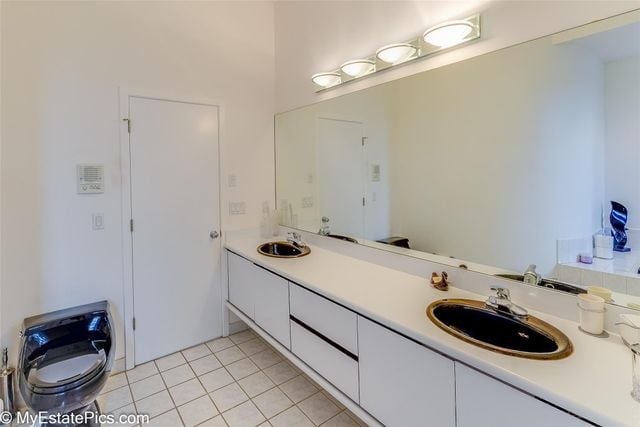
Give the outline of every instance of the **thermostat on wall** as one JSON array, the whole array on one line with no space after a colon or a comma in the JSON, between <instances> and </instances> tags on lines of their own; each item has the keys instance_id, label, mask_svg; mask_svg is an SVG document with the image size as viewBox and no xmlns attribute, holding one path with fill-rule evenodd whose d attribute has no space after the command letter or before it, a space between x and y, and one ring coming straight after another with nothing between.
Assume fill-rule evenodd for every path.
<instances>
[{"instance_id":1,"label":"thermostat on wall","mask_svg":"<svg viewBox=\"0 0 640 427\"><path fill-rule=\"evenodd\" d=\"M77 167L77 194L96 194L104 192L103 173L104 175L104 166L100 164L79 164Z\"/></svg>"}]
</instances>

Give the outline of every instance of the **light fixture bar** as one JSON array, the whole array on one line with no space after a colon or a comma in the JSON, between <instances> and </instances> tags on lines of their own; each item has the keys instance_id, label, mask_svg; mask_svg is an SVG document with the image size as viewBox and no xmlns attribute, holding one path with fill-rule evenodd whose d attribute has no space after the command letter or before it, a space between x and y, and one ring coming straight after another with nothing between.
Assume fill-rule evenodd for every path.
<instances>
[{"instance_id":1,"label":"light fixture bar","mask_svg":"<svg viewBox=\"0 0 640 427\"><path fill-rule=\"evenodd\" d=\"M463 19L444 22L429 28L421 35L406 42L390 44L382 47L369 57L347 61L335 70L316 74L311 78L316 87L316 92L323 91L376 73L384 70L420 59L480 38L481 34L480 21L480 15L473 15Z\"/></svg>"}]
</instances>

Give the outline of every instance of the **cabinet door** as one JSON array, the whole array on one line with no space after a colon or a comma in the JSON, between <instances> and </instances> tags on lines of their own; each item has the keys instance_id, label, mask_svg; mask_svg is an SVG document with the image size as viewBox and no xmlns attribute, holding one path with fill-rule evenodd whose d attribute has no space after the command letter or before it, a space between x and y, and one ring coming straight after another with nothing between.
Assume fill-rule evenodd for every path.
<instances>
[{"instance_id":1,"label":"cabinet door","mask_svg":"<svg viewBox=\"0 0 640 427\"><path fill-rule=\"evenodd\" d=\"M456 377L457 415L458 427L537 427L546 426L579 427L590 426L586 422L541 401L462 364L456 363Z\"/></svg>"},{"instance_id":2,"label":"cabinet door","mask_svg":"<svg viewBox=\"0 0 640 427\"><path fill-rule=\"evenodd\" d=\"M253 320L255 317L255 303L256 299L255 292L258 275L257 267L251 262L231 252L228 252L229 299L229 301L247 316Z\"/></svg>"},{"instance_id":3,"label":"cabinet door","mask_svg":"<svg viewBox=\"0 0 640 427\"><path fill-rule=\"evenodd\" d=\"M379 325L359 316L358 323L360 394L360 405L386 426L391 427L422 427L426 426L451 427L456 426L455 413L455 381L453 361Z\"/></svg>"},{"instance_id":4,"label":"cabinet door","mask_svg":"<svg viewBox=\"0 0 640 427\"><path fill-rule=\"evenodd\" d=\"M260 267L256 266L257 279L255 283L256 289L255 316L254 320L258 325L278 341L286 347L290 349L289 307L289 284L287 280Z\"/></svg>"}]
</instances>

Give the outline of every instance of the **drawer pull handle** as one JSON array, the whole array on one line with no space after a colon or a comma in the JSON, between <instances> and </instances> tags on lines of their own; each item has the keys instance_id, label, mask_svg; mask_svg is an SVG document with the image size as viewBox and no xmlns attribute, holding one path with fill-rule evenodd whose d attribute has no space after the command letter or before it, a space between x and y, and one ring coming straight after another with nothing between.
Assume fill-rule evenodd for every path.
<instances>
[{"instance_id":1,"label":"drawer pull handle","mask_svg":"<svg viewBox=\"0 0 640 427\"><path fill-rule=\"evenodd\" d=\"M352 353L348 350L329 338L319 332L310 326L306 324L292 315L290 315L290 320L308 331L324 341L341 352L355 361L358 362L358 356Z\"/></svg>"}]
</instances>

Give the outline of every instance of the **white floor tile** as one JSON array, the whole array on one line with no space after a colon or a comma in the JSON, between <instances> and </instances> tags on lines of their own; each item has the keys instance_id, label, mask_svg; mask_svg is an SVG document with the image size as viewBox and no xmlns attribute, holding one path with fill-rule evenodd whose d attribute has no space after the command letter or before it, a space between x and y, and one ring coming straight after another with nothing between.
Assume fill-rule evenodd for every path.
<instances>
[{"instance_id":1,"label":"white floor tile","mask_svg":"<svg viewBox=\"0 0 640 427\"><path fill-rule=\"evenodd\" d=\"M191 427L203 422L219 414L219 413L209 397L206 395L177 408L186 427Z\"/></svg>"},{"instance_id":2,"label":"white floor tile","mask_svg":"<svg viewBox=\"0 0 640 427\"><path fill-rule=\"evenodd\" d=\"M235 380L239 380L248 376L260 370L255 363L248 358L246 358L230 364L226 366L226 368Z\"/></svg>"},{"instance_id":3,"label":"white floor tile","mask_svg":"<svg viewBox=\"0 0 640 427\"><path fill-rule=\"evenodd\" d=\"M340 412L340 409L326 396L321 392L319 392L314 395L299 403L298 406L311 420L314 424L319 425L327 421Z\"/></svg>"},{"instance_id":4,"label":"white floor tile","mask_svg":"<svg viewBox=\"0 0 640 427\"><path fill-rule=\"evenodd\" d=\"M146 427L179 427L184 426L178 414L177 410L173 410L150 420L149 424L146 424Z\"/></svg>"},{"instance_id":5,"label":"white floor tile","mask_svg":"<svg viewBox=\"0 0 640 427\"><path fill-rule=\"evenodd\" d=\"M206 394L205 390L197 379L193 379L183 383L175 386L169 389L169 391L176 405L179 406L190 401L202 396Z\"/></svg>"},{"instance_id":6,"label":"white floor tile","mask_svg":"<svg viewBox=\"0 0 640 427\"><path fill-rule=\"evenodd\" d=\"M257 336L254 332L249 329L233 335L229 336L229 337L235 344L239 344L248 341L252 339L257 338Z\"/></svg>"},{"instance_id":7,"label":"white floor tile","mask_svg":"<svg viewBox=\"0 0 640 427\"><path fill-rule=\"evenodd\" d=\"M205 388L207 392L211 392L234 382L233 377L229 374L225 368L221 368L203 375L199 377L200 380Z\"/></svg>"},{"instance_id":8,"label":"white floor tile","mask_svg":"<svg viewBox=\"0 0 640 427\"><path fill-rule=\"evenodd\" d=\"M265 418L251 401L246 402L233 408L227 412L223 413L223 417L230 427L251 427L256 426L265 421Z\"/></svg>"},{"instance_id":9,"label":"white floor tile","mask_svg":"<svg viewBox=\"0 0 640 427\"><path fill-rule=\"evenodd\" d=\"M180 352L178 352L171 355L166 356L162 358L155 360L158 369L162 372L176 367L186 363L187 361Z\"/></svg>"},{"instance_id":10,"label":"white floor tile","mask_svg":"<svg viewBox=\"0 0 640 427\"><path fill-rule=\"evenodd\" d=\"M234 346L221 351L215 353L216 358L224 365L228 365L229 364L247 357L237 346Z\"/></svg>"},{"instance_id":11,"label":"white floor tile","mask_svg":"<svg viewBox=\"0 0 640 427\"><path fill-rule=\"evenodd\" d=\"M311 396L320 390L310 381L302 375L300 375L284 383L279 386L288 397L295 403L297 403Z\"/></svg>"},{"instance_id":12,"label":"white floor tile","mask_svg":"<svg viewBox=\"0 0 640 427\"><path fill-rule=\"evenodd\" d=\"M207 342L206 344L213 353L223 350L227 348L232 347L235 345L229 338L225 337L226 338L219 338L212 341Z\"/></svg>"},{"instance_id":13,"label":"white floor tile","mask_svg":"<svg viewBox=\"0 0 640 427\"><path fill-rule=\"evenodd\" d=\"M267 345L260 339L254 339L242 343L237 346L248 356L258 353L267 349Z\"/></svg>"},{"instance_id":14,"label":"white floor tile","mask_svg":"<svg viewBox=\"0 0 640 427\"><path fill-rule=\"evenodd\" d=\"M268 419L291 407L293 403L280 389L276 387L252 399L254 403L258 408Z\"/></svg>"},{"instance_id":15,"label":"white floor tile","mask_svg":"<svg viewBox=\"0 0 640 427\"><path fill-rule=\"evenodd\" d=\"M206 421L198 426L199 427L227 427L227 425L222 416L223 415L219 415L207 421Z\"/></svg>"},{"instance_id":16,"label":"white floor tile","mask_svg":"<svg viewBox=\"0 0 640 427\"><path fill-rule=\"evenodd\" d=\"M326 422L322 424L322 427L360 427L360 425L354 420L345 412L341 412L341 413L335 416Z\"/></svg>"},{"instance_id":17,"label":"white floor tile","mask_svg":"<svg viewBox=\"0 0 640 427\"><path fill-rule=\"evenodd\" d=\"M283 360L282 356L281 356L274 350L269 349L262 352L254 354L255 355L249 356L260 369L264 369L274 365Z\"/></svg>"},{"instance_id":18,"label":"white floor tile","mask_svg":"<svg viewBox=\"0 0 640 427\"><path fill-rule=\"evenodd\" d=\"M297 376L298 372L286 361L283 361L279 363L268 368L264 369L264 371L269 377L273 381L278 385L283 383Z\"/></svg>"},{"instance_id":19,"label":"white floor tile","mask_svg":"<svg viewBox=\"0 0 640 427\"><path fill-rule=\"evenodd\" d=\"M175 408L173 401L168 392L165 390L158 393L140 400L135 403L138 413L143 414L148 414L151 419L163 413Z\"/></svg>"},{"instance_id":20,"label":"white floor tile","mask_svg":"<svg viewBox=\"0 0 640 427\"><path fill-rule=\"evenodd\" d=\"M238 381L239 384L247 394L250 397L254 397L276 386L274 382L261 371L260 371Z\"/></svg>"},{"instance_id":21,"label":"white floor tile","mask_svg":"<svg viewBox=\"0 0 640 427\"><path fill-rule=\"evenodd\" d=\"M101 391L101 394L103 394L121 387L128 385L128 381L126 376L123 372L115 375L111 375L107 380L105 385Z\"/></svg>"},{"instance_id":22,"label":"white floor tile","mask_svg":"<svg viewBox=\"0 0 640 427\"><path fill-rule=\"evenodd\" d=\"M291 408L270 419L270 423L275 427L313 427L314 425L304 413L296 406Z\"/></svg>"},{"instance_id":23,"label":"white floor tile","mask_svg":"<svg viewBox=\"0 0 640 427\"><path fill-rule=\"evenodd\" d=\"M133 383L156 374L159 373L154 362L148 362L138 366L133 369L126 372L129 383Z\"/></svg>"},{"instance_id":24,"label":"white floor tile","mask_svg":"<svg viewBox=\"0 0 640 427\"><path fill-rule=\"evenodd\" d=\"M191 361L205 356L212 353L211 352L208 347L204 344L199 345L182 351L183 355L187 361Z\"/></svg>"},{"instance_id":25,"label":"white floor tile","mask_svg":"<svg viewBox=\"0 0 640 427\"><path fill-rule=\"evenodd\" d=\"M187 381L195 377L194 373L188 364L184 364L177 367L168 370L161 373L162 377L166 383L167 387L172 387L179 384Z\"/></svg>"},{"instance_id":26,"label":"white floor tile","mask_svg":"<svg viewBox=\"0 0 640 427\"><path fill-rule=\"evenodd\" d=\"M117 409L130 404L134 401L133 400L129 387L122 387L101 395L97 399L99 405L102 411L109 413Z\"/></svg>"},{"instance_id":27,"label":"white floor tile","mask_svg":"<svg viewBox=\"0 0 640 427\"><path fill-rule=\"evenodd\" d=\"M134 383L130 386L133 397L135 401L139 400L156 393L166 388L161 376L158 374Z\"/></svg>"},{"instance_id":28,"label":"white floor tile","mask_svg":"<svg viewBox=\"0 0 640 427\"><path fill-rule=\"evenodd\" d=\"M224 412L250 399L236 382L235 382L210 393L210 396L218 409L222 412Z\"/></svg>"},{"instance_id":29,"label":"white floor tile","mask_svg":"<svg viewBox=\"0 0 640 427\"><path fill-rule=\"evenodd\" d=\"M196 375L201 375L219 368L223 366L214 355L210 353L210 355L204 357L190 362L190 365Z\"/></svg>"},{"instance_id":30,"label":"white floor tile","mask_svg":"<svg viewBox=\"0 0 640 427\"><path fill-rule=\"evenodd\" d=\"M137 412L134 404L131 404L115 410L110 413L114 416L117 423L115 425L118 427L132 427L136 425L136 423L122 423L118 422L121 415L133 415L137 414Z\"/></svg>"}]
</instances>

